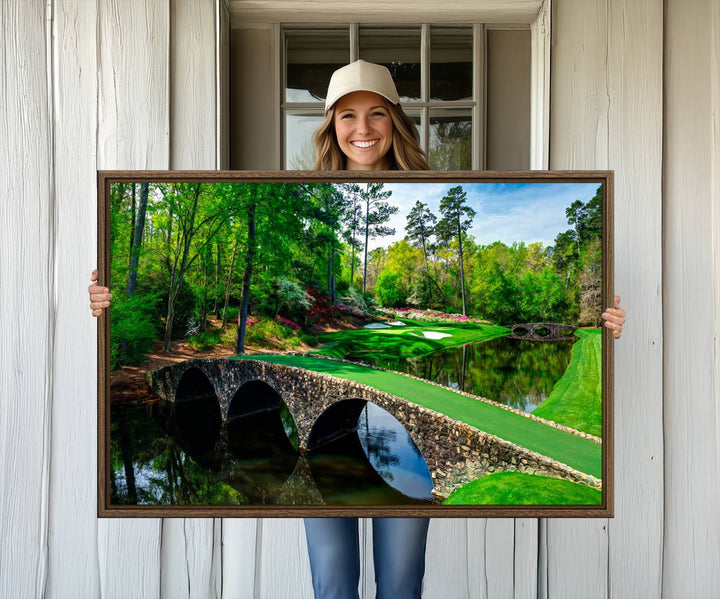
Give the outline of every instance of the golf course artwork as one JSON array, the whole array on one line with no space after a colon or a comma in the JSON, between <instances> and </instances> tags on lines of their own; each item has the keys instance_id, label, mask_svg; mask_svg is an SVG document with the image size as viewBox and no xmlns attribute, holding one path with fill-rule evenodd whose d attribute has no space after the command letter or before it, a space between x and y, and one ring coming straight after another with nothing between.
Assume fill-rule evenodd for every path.
<instances>
[{"instance_id":1,"label":"golf course artwork","mask_svg":"<svg viewBox=\"0 0 720 599\"><path fill-rule=\"evenodd\" d=\"M98 418L98 515L107 517L312 516L612 517L612 336L602 324L603 308L612 304L612 171L442 172L387 172L99 171L98 176L99 282L113 293L111 305L99 319Z\"/></svg>"}]
</instances>

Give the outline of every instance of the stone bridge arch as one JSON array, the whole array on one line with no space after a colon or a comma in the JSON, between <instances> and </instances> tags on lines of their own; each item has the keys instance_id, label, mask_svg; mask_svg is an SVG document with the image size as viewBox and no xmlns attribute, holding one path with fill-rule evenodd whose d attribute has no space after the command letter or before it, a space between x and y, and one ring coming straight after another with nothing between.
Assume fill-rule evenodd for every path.
<instances>
[{"instance_id":1,"label":"stone bridge arch","mask_svg":"<svg viewBox=\"0 0 720 599\"><path fill-rule=\"evenodd\" d=\"M325 409L312 426L307 441L307 448L311 450L338 437L353 431L357 428L358 419L366 406L367 400L359 398L344 398L333 403Z\"/></svg>"},{"instance_id":2,"label":"stone bridge arch","mask_svg":"<svg viewBox=\"0 0 720 599\"><path fill-rule=\"evenodd\" d=\"M258 379L250 379L239 386L228 403L225 415L225 420L230 420L240 417L253 415L262 412L277 410L281 409L284 404L283 400L279 393L270 385L265 381ZM219 403L216 398L216 403L219 409Z\"/></svg>"},{"instance_id":3,"label":"stone bridge arch","mask_svg":"<svg viewBox=\"0 0 720 599\"><path fill-rule=\"evenodd\" d=\"M215 392L214 385L201 368L191 366L183 371L178 381L175 396L174 412L175 416L175 432L187 452L200 463L204 463L205 456L211 452L221 433L222 421L222 416Z\"/></svg>"},{"instance_id":4,"label":"stone bridge arch","mask_svg":"<svg viewBox=\"0 0 720 599\"><path fill-rule=\"evenodd\" d=\"M560 323L519 323L521 324L505 325L513 331L507 337L518 339L524 339L542 341L552 341L569 339L577 328L571 325Z\"/></svg>"}]
</instances>

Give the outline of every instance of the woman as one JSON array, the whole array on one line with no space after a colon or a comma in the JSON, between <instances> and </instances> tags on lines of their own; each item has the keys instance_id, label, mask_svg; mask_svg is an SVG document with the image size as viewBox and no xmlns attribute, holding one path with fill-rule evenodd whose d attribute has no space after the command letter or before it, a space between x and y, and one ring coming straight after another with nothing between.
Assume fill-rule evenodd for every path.
<instances>
[{"instance_id":1,"label":"woman","mask_svg":"<svg viewBox=\"0 0 720 599\"><path fill-rule=\"evenodd\" d=\"M384 67L359 60L337 70L331 78L325 104L325 119L313 137L316 153L315 170L428 170L429 166L421 149L415 125L400 107L398 94L389 71ZM373 518L374 562L378 598L420 598L421 592L429 518ZM359 566L359 547L358 520L354 518L306 518L305 525L315 596L319 599L358 598ZM625 314L616 296L614 307L604 312L605 325L619 339L623 326ZM89 288L93 316L97 316L107 307L112 296L107 288L92 284ZM97 281L97 270L90 279Z\"/></svg>"},{"instance_id":2,"label":"woman","mask_svg":"<svg viewBox=\"0 0 720 599\"><path fill-rule=\"evenodd\" d=\"M414 123L399 106L399 96L389 71L384 67L360 60L334 71L329 85L325 105L325 119L313 137L316 153L315 170L428 170L429 166L419 145L419 138ZM377 598L420 598L424 571L428 518L373 518L373 548ZM315 595L317 599L358 598L359 566L358 518L305 518L305 527Z\"/></svg>"}]
</instances>

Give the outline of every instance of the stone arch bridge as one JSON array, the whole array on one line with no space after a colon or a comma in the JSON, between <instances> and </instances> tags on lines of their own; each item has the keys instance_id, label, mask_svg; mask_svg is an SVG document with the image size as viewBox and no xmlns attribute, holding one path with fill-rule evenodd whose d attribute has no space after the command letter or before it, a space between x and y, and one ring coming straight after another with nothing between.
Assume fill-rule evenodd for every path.
<instances>
[{"instance_id":1,"label":"stone arch bridge","mask_svg":"<svg viewBox=\"0 0 720 599\"><path fill-rule=\"evenodd\" d=\"M554 341L566 339L572 336L577 327L571 325L559 323L520 323L522 324L504 325L512 331L508 337L518 339L524 339L542 341Z\"/></svg>"},{"instance_id":2,"label":"stone arch bridge","mask_svg":"<svg viewBox=\"0 0 720 599\"><path fill-rule=\"evenodd\" d=\"M441 498L470 481L490 472L501 471L520 471L562 478L588 484L587 476L551 459L437 412L367 385L296 367L249 359L193 359L149 372L145 376L154 394L169 402L176 402L176 390L181 379L195 381L201 387L209 382L212 387L212 394L217 400L223 421L265 410L276 409L278 400L284 402L295 420L301 451L307 451L312 434L316 444L317 437L337 435L354 427L351 417L336 417L330 427L327 420L313 432L314 425L322 421L321 415L338 402L354 397L371 402L387 411L404 426L424 457L434 483L434 493ZM260 380L277 392L265 395L276 398L263 402L253 391Z\"/></svg>"}]
</instances>

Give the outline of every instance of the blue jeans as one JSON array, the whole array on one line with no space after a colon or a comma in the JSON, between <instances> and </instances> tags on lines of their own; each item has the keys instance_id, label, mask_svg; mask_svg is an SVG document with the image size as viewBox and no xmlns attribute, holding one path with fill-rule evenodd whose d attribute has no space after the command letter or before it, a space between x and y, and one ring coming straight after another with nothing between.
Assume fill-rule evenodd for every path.
<instances>
[{"instance_id":1,"label":"blue jeans","mask_svg":"<svg viewBox=\"0 0 720 599\"><path fill-rule=\"evenodd\" d=\"M373 518L373 551L377 599L417 599L421 597L422 582L425 565L425 551L429 518ZM358 599L359 567L358 518L306 518L304 522L311 567L313 587L316 599Z\"/></svg>"}]
</instances>

